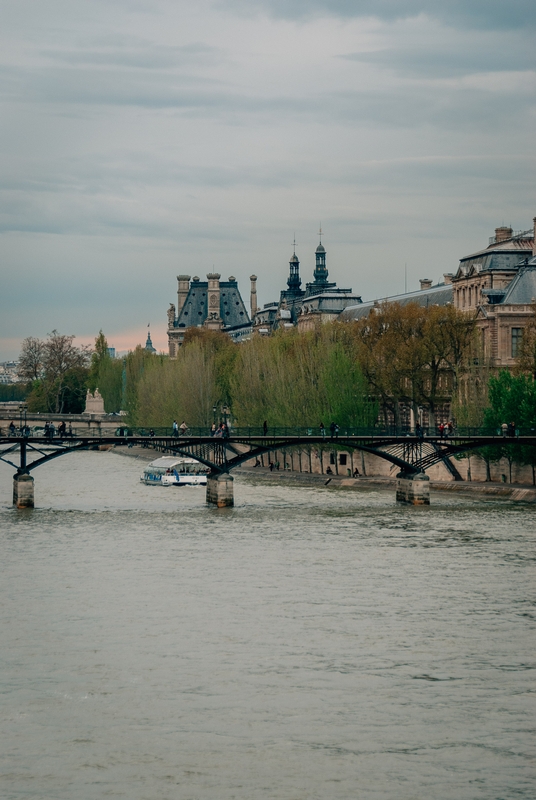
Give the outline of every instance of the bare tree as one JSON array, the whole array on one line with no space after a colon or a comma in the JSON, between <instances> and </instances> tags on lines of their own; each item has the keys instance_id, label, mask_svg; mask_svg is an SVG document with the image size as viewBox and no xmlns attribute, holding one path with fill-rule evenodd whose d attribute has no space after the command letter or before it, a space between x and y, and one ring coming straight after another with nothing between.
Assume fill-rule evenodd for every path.
<instances>
[{"instance_id":1,"label":"bare tree","mask_svg":"<svg viewBox=\"0 0 536 800\"><path fill-rule=\"evenodd\" d=\"M19 376L28 381L37 380L43 373L44 343L36 337L27 337L22 343L22 348L19 357L19 361L18 370Z\"/></svg>"}]
</instances>

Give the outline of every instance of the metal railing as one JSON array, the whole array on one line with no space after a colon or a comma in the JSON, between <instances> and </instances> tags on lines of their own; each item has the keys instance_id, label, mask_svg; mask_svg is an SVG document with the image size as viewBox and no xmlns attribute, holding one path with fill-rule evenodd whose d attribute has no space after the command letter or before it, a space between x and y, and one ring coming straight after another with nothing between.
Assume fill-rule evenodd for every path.
<instances>
[{"instance_id":1,"label":"metal railing","mask_svg":"<svg viewBox=\"0 0 536 800\"><path fill-rule=\"evenodd\" d=\"M505 434L500 427L456 427L450 432L445 431L441 434L437 428L422 428L418 431L408 426L385 426L377 425L370 427L340 427L332 431L330 428L321 429L317 426L267 426L230 426L228 433L214 435L209 427L190 426L184 433L174 434L171 427L135 427L119 426L115 431L74 427L62 434L57 431L46 433L43 428L17 427L12 431L7 427L0 430L0 435L8 437L39 437L46 441L53 441L86 438L113 438L119 440L127 438L135 438L160 439L165 437L175 439L211 437L218 438L295 438L306 439L310 437L321 438L327 442L347 438L376 439L384 437L389 438L409 438L443 440L479 437L499 439L509 439L527 436L536 436L536 428L518 428Z\"/></svg>"}]
</instances>

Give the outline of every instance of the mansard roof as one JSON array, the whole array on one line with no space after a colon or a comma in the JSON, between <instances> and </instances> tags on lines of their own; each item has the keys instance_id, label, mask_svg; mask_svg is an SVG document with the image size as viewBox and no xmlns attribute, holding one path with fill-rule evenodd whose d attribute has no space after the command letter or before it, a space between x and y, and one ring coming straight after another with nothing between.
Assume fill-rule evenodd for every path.
<instances>
[{"instance_id":1,"label":"mansard roof","mask_svg":"<svg viewBox=\"0 0 536 800\"><path fill-rule=\"evenodd\" d=\"M436 305L444 306L452 303L453 297L453 289L452 284L447 284L441 283L430 288L383 298L379 300L365 302L358 305L348 306L342 313L340 317L341 321L348 321L357 320L368 316L372 309L382 303L397 303L403 306L412 303L426 307Z\"/></svg>"},{"instance_id":2,"label":"mansard roof","mask_svg":"<svg viewBox=\"0 0 536 800\"><path fill-rule=\"evenodd\" d=\"M532 255L534 240L529 231L501 242L493 242L486 248L461 259L455 279L466 278L485 270L516 270L528 258Z\"/></svg>"},{"instance_id":3,"label":"mansard roof","mask_svg":"<svg viewBox=\"0 0 536 800\"><path fill-rule=\"evenodd\" d=\"M534 302L536 298L536 257L526 266L522 267L506 289L505 294L500 305L528 305Z\"/></svg>"},{"instance_id":4,"label":"mansard roof","mask_svg":"<svg viewBox=\"0 0 536 800\"><path fill-rule=\"evenodd\" d=\"M202 325L207 318L208 310L207 296L208 292L208 281L192 280L187 297L175 323L175 327L184 328ZM236 279L227 281L220 281L220 316L226 329L233 328L249 324L250 320L244 303L240 294Z\"/></svg>"}]
</instances>

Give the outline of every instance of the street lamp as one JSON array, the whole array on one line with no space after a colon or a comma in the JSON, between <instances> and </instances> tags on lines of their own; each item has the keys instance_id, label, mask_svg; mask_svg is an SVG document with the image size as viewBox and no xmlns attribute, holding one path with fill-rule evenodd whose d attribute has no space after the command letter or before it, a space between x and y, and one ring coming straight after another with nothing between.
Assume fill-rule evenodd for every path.
<instances>
[{"instance_id":1,"label":"street lamp","mask_svg":"<svg viewBox=\"0 0 536 800\"><path fill-rule=\"evenodd\" d=\"M23 406L21 403L19 406L19 431L21 436L23 435L22 422L22 418Z\"/></svg>"}]
</instances>

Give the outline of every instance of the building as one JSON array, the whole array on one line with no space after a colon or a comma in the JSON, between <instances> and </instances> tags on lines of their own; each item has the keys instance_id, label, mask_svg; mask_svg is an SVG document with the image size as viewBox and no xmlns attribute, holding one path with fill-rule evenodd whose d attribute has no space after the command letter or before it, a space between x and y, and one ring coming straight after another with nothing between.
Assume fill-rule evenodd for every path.
<instances>
[{"instance_id":1,"label":"building","mask_svg":"<svg viewBox=\"0 0 536 800\"><path fill-rule=\"evenodd\" d=\"M177 306L171 303L168 312L168 337L169 355L175 358L183 340L187 328L195 327L226 332L234 341L240 341L251 336L251 322L238 288L237 280L231 275L227 281L221 281L219 273L208 273L206 281L201 281L198 276L179 275L178 279ZM254 274L251 278L251 306L256 309L256 277Z\"/></svg>"},{"instance_id":2,"label":"building","mask_svg":"<svg viewBox=\"0 0 536 800\"><path fill-rule=\"evenodd\" d=\"M301 289L300 264L295 248L289 263L289 275L287 281L287 288L281 291L279 301L266 304L262 309L258 309L253 319L253 332L266 335L277 329L289 329L297 326L299 330L312 329L322 322L335 320L347 306L361 303L361 296L352 293L352 289L339 289L335 282L330 282L326 261L326 251L321 239L322 232L320 230L320 241L315 252L315 265L312 281L307 283L305 289Z\"/></svg>"},{"instance_id":3,"label":"building","mask_svg":"<svg viewBox=\"0 0 536 800\"><path fill-rule=\"evenodd\" d=\"M383 303L397 303L403 306L412 303L426 307L434 305L444 306L453 303L453 296L452 275L448 273L444 275L444 282L433 284L430 279L420 279L420 289L418 290L371 301L364 302L354 306L348 306L340 316L341 321L354 321L367 316L374 308L378 308Z\"/></svg>"},{"instance_id":4,"label":"building","mask_svg":"<svg viewBox=\"0 0 536 800\"><path fill-rule=\"evenodd\" d=\"M476 315L477 325L480 332L483 351L494 368L509 368L513 366L524 328L533 315L533 305L536 301L536 217L532 229L514 232L510 227L497 227L486 248L461 259L457 273L453 277L453 300L455 307Z\"/></svg>"}]
</instances>

